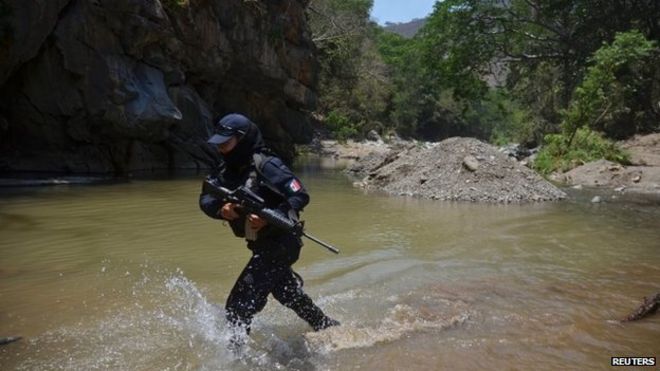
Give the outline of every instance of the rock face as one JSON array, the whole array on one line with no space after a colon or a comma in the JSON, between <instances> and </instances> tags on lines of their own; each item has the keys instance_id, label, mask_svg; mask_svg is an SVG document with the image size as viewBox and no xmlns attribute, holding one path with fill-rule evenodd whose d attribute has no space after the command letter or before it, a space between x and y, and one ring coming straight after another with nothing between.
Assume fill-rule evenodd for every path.
<instances>
[{"instance_id":1,"label":"rock face","mask_svg":"<svg viewBox=\"0 0 660 371\"><path fill-rule=\"evenodd\" d=\"M0 35L3 51L0 55L0 171L115 172L170 168L199 168L211 163L214 155L205 144L215 116L233 112L244 113L260 126L268 143L285 158L293 156L292 144L309 142L312 135L307 112L314 107L318 65L303 11L308 0L278 0L272 1L230 0L0 0L0 21L7 32Z\"/></svg>"},{"instance_id":2,"label":"rock face","mask_svg":"<svg viewBox=\"0 0 660 371\"><path fill-rule=\"evenodd\" d=\"M367 175L360 184L367 188L380 189L392 194L414 196L433 199L497 203L514 203L558 200L566 197L563 192L545 180L532 170L520 164L490 145L476 139L454 137L440 142L420 146L412 145L401 151L394 150L385 154L374 154L366 156L349 170L360 176Z\"/></svg>"}]
</instances>

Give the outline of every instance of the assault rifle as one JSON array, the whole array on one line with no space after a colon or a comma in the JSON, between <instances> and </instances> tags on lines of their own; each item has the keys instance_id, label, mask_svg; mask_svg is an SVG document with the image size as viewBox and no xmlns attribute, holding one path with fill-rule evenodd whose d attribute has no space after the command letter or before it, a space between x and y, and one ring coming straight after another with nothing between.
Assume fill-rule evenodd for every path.
<instances>
[{"instance_id":1,"label":"assault rifle","mask_svg":"<svg viewBox=\"0 0 660 371\"><path fill-rule=\"evenodd\" d=\"M205 189L226 203L232 203L240 205L245 212L251 214L255 214L266 220L270 225L283 230L291 232L299 237L303 236L319 244L335 254L339 254L339 250L335 247L305 232L304 227L304 222L300 221L295 221L291 219L278 210L265 207L265 200L244 186L239 187L233 191L221 186L213 179L205 179L206 186Z\"/></svg>"}]
</instances>

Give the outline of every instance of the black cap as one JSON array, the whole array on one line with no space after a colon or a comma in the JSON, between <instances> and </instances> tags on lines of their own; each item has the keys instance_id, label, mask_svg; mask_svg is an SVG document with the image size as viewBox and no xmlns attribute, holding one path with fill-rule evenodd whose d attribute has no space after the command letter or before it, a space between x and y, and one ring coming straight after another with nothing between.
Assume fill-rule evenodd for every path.
<instances>
[{"instance_id":1,"label":"black cap","mask_svg":"<svg viewBox=\"0 0 660 371\"><path fill-rule=\"evenodd\" d=\"M217 122L214 129L214 134L206 141L210 144L217 145L227 142L232 137L236 135L244 135L250 127L251 121L246 117L240 114L233 113L224 116Z\"/></svg>"}]
</instances>

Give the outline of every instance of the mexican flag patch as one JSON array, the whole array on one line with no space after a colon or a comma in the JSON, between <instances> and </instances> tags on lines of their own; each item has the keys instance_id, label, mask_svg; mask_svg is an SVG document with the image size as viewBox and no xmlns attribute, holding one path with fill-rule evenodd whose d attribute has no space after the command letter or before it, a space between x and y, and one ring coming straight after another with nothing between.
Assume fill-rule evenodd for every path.
<instances>
[{"instance_id":1,"label":"mexican flag patch","mask_svg":"<svg viewBox=\"0 0 660 371\"><path fill-rule=\"evenodd\" d=\"M288 188L294 193L299 191L302 187L301 183L296 179L294 179L289 183Z\"/></svg>"}]
</instances>

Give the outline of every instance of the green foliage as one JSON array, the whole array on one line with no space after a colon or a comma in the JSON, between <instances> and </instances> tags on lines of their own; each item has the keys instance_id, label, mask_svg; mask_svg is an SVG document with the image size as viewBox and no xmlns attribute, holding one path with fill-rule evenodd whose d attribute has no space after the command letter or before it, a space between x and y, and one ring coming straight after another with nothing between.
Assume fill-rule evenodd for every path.
<instances>
[{"instance_id":1,"label":"green foliage","mask_svg":"<svg viewBox=\"0 0 660 371\"><path fill-rule=\"evenodd\" d=\"M386 67L374 41L378 28L369 21L369 12L372 5L372 0L320 0L309 4L308 13L313 38L319 50L320 60L319 95L317 111L323 116L334 119L339 115L354 124L350 125L339 125L342 129L330 128L337 137L360 137L372 129L382 132L387 117L388 105L391 93L391 86ZM338 125L336 122L326 122L326 126Z\"/></svg>"},{"instance_id":2,"label":"green foliage","mask_svg":"<svg viewBox=\"0 0 660 371\"><path fill-rule=\"evenodd\" d=\"M361 20L367 18L371 9L373 5L373 0L330 0L331 6L339 13L352 13L356 15Z\"/></svg>"},{"instance_id":3,"label":"green foliage","mask_svg":"<svg viewBox=\"0 0 660 371\"><path fill-rule=\"evenodd\" d=\"M434 13L415 38L409 40L386 32L378 36L379 48L384 60L390 67L391 78L394 86L389 119L400 135L436 140L455 135L472 136L503 142L507 141L540 142L543 134L539 132L544 126L544 121L532 114L535 110L528 109L515 94L488 87L488 80L502 79L507 70L506 64L493 62L501 54L494 43L490 25L478 20L485 14L493 15L494 10L486 2L454 0L448 0L437 4ZM530 101L535 101L539 97L529 95ZM535 86L530 79L529 87Z\"/></svg>"},{"instance_id":4,"label":"green foliage","mask_svg":"<svg viewBox=\"0 0 660 371\"><path fill-rule=\"evenodd\" d=\"M435 10L425 25L420 31L417 44L425 78L444 89L451 89L456 98L481 99L487 93L487 87L482 78L487 72L487 65L494 57L495 51L490 43L490 38L484 31L485 26L474 20L482 8L481 1L448 0L436 3Z\"/></svg>"},{"instance_id":5,"label":"green foliage","mask_svg":"<svg viewBox=\"0 0 660 371\"><path fill-rule=\"evenodd\" d=\"M545 138L545 145L538 154L534 162L534 168L543 174L548 174L555 171L567 171L585 163L603 158L612 161L624 164L629 163L629 155L622 150L613 142L605 138L599 133L584 127L578 129L574 136L574 144L569 147L566 135L560 134L548 134Z\"/></svg>"},{"instance_id":6,"label":"green foliage","mask_svg":"<svg viewBox=\"0 0 660 371\"><path fill-rule=\"evenodd\" d=\"M537 166L545 172L568 169L578 163L602 157L625 163L625 157L608 138L616 138L635 133L660 129L660 69L658 48L660 9L653 1L617 2L602 0L512 0L508 1L454 0L438 1L423 28L411 40L388 32L368 21L369 0L314 0L310 14L313 32L321 59L319 109L336 138L360 137L370 129L417 139L440 140L450 136L474 136L500 144L513 142L536 146L546 140L546 147L537 160Z\"/></svg>"},{"instance_id":7,"label":"green foliage","mask_svg":"<svg viewBox=\"0 0 660 371\"><path fill-rule=\"evenodd\" d=\"M559 112L568 106L574 88L581 81L589 60L595 51L601 47L603 42L611 42L617 33L635 28L657 40L659 33L656 21L660 16L660 9L654 1L617 2L601 0L565 0L551 1L529 0L493 1L471 0L447 0L438 3L421 34L420 48L429 77L445 88L452 88L458 96L472 100L481 99L485 93L483 81L493 66L506 67L502 75L507 75L507 87L521 103L537 116L535 120L541 132L556 131L560 121ZM653 80L645 73L647 83ZM643 112L650 113L648 106Z\"/></svg>"},{"instance_id":8,"label":"green foliage","mask_svg":"<svg viewBox=\"0 0 660 371\"><path fill-rule=\"evenodd\" d=\"M330 131L335 139L341 142L344 142L349 139L357 137L358 131L355 124L352 123L349 118L336 111L331 111L325 121L327 127Z\"/></svg>"},{"instance_id":9,"label":"green foliage","mask_svg":"<svg viewBox=\"0 0 660 371\"><path fill-rule=\"evenodd\" d=\"M531 126L534 121L529 113L521 107L503 89L479 90L484 83L480 80L474 84L473 89L466 89L464 85L450 79L438 78L434 68L439 68L436 61L433 66L427 65L422 53L426 46L422 38L406 39L394 34L381 33L378 40L379 49L384 60L390 67L391 78L395 87L391 103L390 120L397 132L405 137L423 138L429 140L438 140L455 135L472 136L504 142L515 141L534 142ZM457 93L456 89L462 86L461 92ZM426 28L420 37L425 37ZM477 74L469 78L478 79Z\"/></svg>"},{"instance_id":10,"label":"green foliage","mask_svg":"<svg viewBox=\"0 0 660 371\"><path fill-rule=\"evenodd\" d=\"M377 49L385 63L400 68L406 66L409 61L407 57L411 52L412 41L394 33L385 31L376 27L374 34L377 44Z\"/></svg>"},{"instance_id":11,"label":"green foliage","mask_svg":"<svg viewBox=\"0 0 660 371\"><path fill-rule=\"evenodd\" d=\"M433 103L433 97L428 94L428 87L425 83L424 76L420 73L421 69L415 39L406 39L399 35L386 31L380 30L375 33L376 44L383 61L387 66L387 72L392 88L392 92L388 102L387 123L386 128L406 137L415 137L423 111L429 111L428 105Z\"/></svg>"},{"instance_id":12,"label":"green foliage","mask_svg":"<svg viewBox=\"0 0 660 371\"><path fill-rule=\"evenodd\" d=\"M651 96L653 77L657 70L658 49L655 42L647 40L640 32L635 30L617 34L612 45L605 45L596 51L592 59L593 63L587 70L585 78L575 91L573 100L563 115L562 129L569 135L569 142L572 135L578 128L585 126L602 131L612 137L626 137L645 128L657 127L657 116L653 114L653 102Z\"/></svg>"},{"instance_id":13,"label":"green foliage","mask_svg":"<svg viewBox=\"0 0 660 371\"><path fill-rule=\"evenodd\" d=\"M511 99L515 101L517 105L527 113L530 131L527 140L531 143L538 144L542 143L545 134L557 131L557 124L560 120L560 112L563 106L563 98L564 84L561 78L561 69L549 62L542 62L531 68L519 65L511 69L508 78L510 82L507 90Z\"/></svg>"},{"instance_id":14,"label":"green foliage","mask_svg":"<svg viewBox=\"0 0 660 371\"><path fill-rule=\"evenodd\" d=\"M369 12L373 4L373 0L319 0L310 4L307 9L307 14L312 33L313 40L319 50L322 73L331 72L339 75L340 80L356 77L356 65L359 60L362 43L369 31Z\"/></svg>"},{"instance_id":15,"label":"green foliage","mask_svg":"<svg viewBox=\"0 0 660 371\"><path fill-rule=\"evenodd\" d=\"M535 166L540 172L547 173L557 170L565 171L582 163L602 158L621 163L627 163L629 157L614 144L596 131L601 131L611 137L621 137L637 132L642 128L656 124L653 120L652 100L649 95L656 67L652 62L653 56L658 54L655 43L647 40L640 32L634 31L618 34L611 45L605 45L595 52L592 60L593 64L588 68L584 80L575 90L574 97L568 109L562 112L562 134L553 134L545 136L545 146L536 159Z\"/></svg>"},{"instance_id":16,"label":"green foliage","mask_svg":"<svg viewBox=\"0 0 660 371\"><path fill-rule=\"evenodd\" d=\"M480 105L481 109L477 111L479 118L479 125L484 128L484 134L489 134L490 142L499 145L505 145L511 143L521 143L531 145L535 145L538 141L536 135L538 128L535 115L521 106L521 104L512 98L509 93L502 89L496 89L490 91Z\"/></svg>"}]
</instances>

